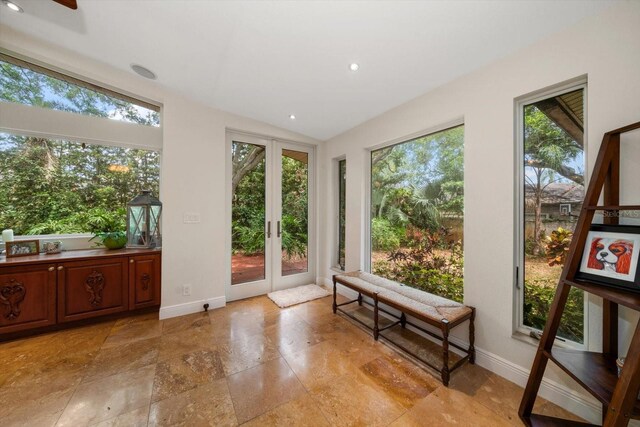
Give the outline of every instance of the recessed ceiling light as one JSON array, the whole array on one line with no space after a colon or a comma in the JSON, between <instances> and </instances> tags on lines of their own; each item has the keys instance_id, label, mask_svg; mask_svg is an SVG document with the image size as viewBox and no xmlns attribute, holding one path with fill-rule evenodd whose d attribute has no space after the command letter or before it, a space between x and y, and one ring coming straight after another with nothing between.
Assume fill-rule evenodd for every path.
<instances>
[{"instance_id":1,"label":"recessed ceiling light","mask_svg":"<svg viewBox=\"0 0 640 427\"><path fill-rule=\"evenodd\" d=\"M22 13L23 11L23 9L21 7L14 3L8 0L2 0L2 3L11 10L15 12Z\"/></svg>"},{"instance_id":2,"label":"recessed ceiling light","mask_svg":"<svg viewBox=\"0 0 640 427\"><path fill-rule=\"evenodd\" d=\"M131 64L131 69L139 75L146 78L154 80L157 78L156 74L147 68L140 65L135 64Z\"/></svg>"},{"instance_id":3,"label":"recessed ceiling light","mask_svg":"<svg viewBox=\"0 0 640 427\"><path fill-rule=\"evenodd\" d=\"M351 63L353 64L350 64L349 68L350 70L356 72L354 71L358 71L359 67L359 64L355 63Z\"/></svg>"},{"instance_id":4,"label":"recessed ceiling light","mask_svg":"<svg viewBox=\"0 0 640 427\"><path fill-rule=\"evenodd\" d=\"M296 118L297 117L293 114L289 115L289 117L291 120L295 120Z\"/></svg>"}]
</instances>

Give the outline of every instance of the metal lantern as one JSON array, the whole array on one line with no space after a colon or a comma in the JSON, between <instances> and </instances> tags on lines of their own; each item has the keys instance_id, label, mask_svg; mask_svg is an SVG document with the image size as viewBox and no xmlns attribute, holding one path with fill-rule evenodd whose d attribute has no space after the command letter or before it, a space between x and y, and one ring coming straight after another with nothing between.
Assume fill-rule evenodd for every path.
<instances>
[{"instance_id":1,"label":"metal lantern","mask_svg":"<svg viewBox=\"0 0 640 427\"><path fill-rule=\"evenodd\" d=\"M153 248L161 246L161 242L160 219L162 211L162 204L158 199L151 195L150 190L143 190L142 193L129 202L127 206L127 246L131 248Z\"/></svg>"}]
</instances>

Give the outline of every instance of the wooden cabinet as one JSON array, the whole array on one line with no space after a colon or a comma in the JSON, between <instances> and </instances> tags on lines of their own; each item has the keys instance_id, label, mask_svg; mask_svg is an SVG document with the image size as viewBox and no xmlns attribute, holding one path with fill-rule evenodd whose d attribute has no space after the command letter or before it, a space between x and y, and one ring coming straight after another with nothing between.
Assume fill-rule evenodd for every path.
<instances>
[{"instance_id":1,"label":"wooden cabinet","mask_svg":"<svg viewBox=\"0 0 640 427\"><path fill-rule=\"evenodd\" d=\"M19 266L0 270L0 334L19 331L39 327L43 327L55 324L56 318L56 310L55 306L56 294L55 288L56 282L56 273L53 265L38 265L34 266Z\"/></svg>"},{"instance_id":2,"label":"wooden cabinet","mask_svg":"<svg viewBox=\"0 0 640 427\"><path fill-rule=\"evenodd\" d=\"M160 276L161 272L160 265L160 255L142 255L129 258L129 304L131 308L141 308L160 304Z\"/></svg>"},{"instance_id":3,"label":"wooden cabinet","mask_svg":"<svg viewBox=\"0 0 640 427\"><path fill-rule=\"evenodd\" d=\"M127 258L115 258L61 263L57 268L58 306L58 322L64 322L77 320L125 311L129 308L127 273Z\"/></svg>"},{"instance_id":4,"label":"wooden cabinet","mask_svg":"<svg viewBox=\"0 0 640 427\"><path fill-rule=\"evenodd\" d=\"M0 341L39 332L66 327L77 321L87 321L105 316L116 317L137 310L153 310L159 308L161 295L161 252L157 249L130 249L114 250L95 249L63 252L55 255L39 255L10 258L0 258Z\"/></svg>"}]
</instances>

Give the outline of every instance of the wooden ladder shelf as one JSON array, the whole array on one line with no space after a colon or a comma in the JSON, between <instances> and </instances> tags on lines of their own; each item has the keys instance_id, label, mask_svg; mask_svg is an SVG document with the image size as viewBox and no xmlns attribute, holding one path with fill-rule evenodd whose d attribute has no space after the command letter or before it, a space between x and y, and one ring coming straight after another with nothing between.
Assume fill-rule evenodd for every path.
<instances>
[{"instance_id":1,"label":"wooden ladder shelf","mask_svg":"<svg viewBox=\"0 0 640 427\"><path fill-rule=\"evenodd\" d=\"M578 426L591 425L534 414L532 411L548 360L552 361L603 404L603 426L626 426L632 418L640 418L640 401L638 397L640 386L640 321L636 326L620 378L617 374L616 360L618 356L618 304L640 311L640 293L600 285L576 278L588 233L596 211L603 211L611 213L604 218L604 224L618 224L620 210L640 210L640 205L621 206L619 202L620 184L620 134L640 128L640 121L628 126L608 132L604 136L563 270L519 409L519 416L527 426ZM572 286L603 298L603 349L601 353L553 348L563 312ZM598 206L598 201L604 188L603 205Z\"/></svg>"}]
</instances>

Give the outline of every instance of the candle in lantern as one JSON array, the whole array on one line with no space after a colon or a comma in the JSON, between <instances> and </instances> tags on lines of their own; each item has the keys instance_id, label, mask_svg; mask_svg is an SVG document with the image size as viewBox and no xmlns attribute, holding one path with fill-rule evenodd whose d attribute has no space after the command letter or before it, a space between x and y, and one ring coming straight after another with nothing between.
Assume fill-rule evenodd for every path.
<instances>
[{"instance_id":1,"label":"candle in lantern","mask_svg":"<svg viewBox=\"0 0 640 427\"><path fill-rule=\"evenodd\" d=\"M12 229L7 229L2 231L2 238L3 242L13 242L14 240L14 234Z\"/></svg>"}]
</instances>

